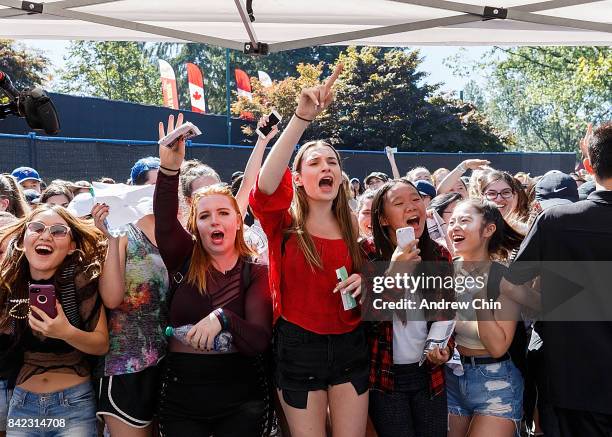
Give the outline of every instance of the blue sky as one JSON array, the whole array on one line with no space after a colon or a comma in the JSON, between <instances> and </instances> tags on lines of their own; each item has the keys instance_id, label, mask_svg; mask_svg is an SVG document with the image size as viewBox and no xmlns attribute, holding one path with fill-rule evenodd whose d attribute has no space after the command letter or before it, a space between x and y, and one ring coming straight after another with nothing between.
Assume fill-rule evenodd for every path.
<instances>
[{"instance_id":1,"label":"blue sky","mask_svg":"<svg viewBox=\"0 0 612 437\"><path fill-rule=\"evenodd\" d=\"M463 89L468 79L459 77L454 75L451 69L446 66L443 61L447 58L462 52L462 59L466 62L482 59L480 58L492 48L488 46L465 47L465 48L446 46L423 46L414 48L419 48L424 59L421 69L429 74L427 81L431 83L443 82L445 85L441 88L445 91L455 91L457 93ZM27 46L37 48L43 51L50 59L53 67L58 68L64 65L63 58L69 41L33 41L23 41ZM477 75L469 77L480 83L484 81L483 77Z\"/></svg>"}]
</instances>

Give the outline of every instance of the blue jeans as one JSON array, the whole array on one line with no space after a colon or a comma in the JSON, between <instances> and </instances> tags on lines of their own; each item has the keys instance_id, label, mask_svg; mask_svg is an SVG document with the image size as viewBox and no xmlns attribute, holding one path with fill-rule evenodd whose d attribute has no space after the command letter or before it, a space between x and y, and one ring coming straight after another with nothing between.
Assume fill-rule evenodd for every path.
<instances>
[{"instance_id":1,"label":"blue jeans","mask_svg":"<svg viewBox=\"0 0 612 437\"><path fill-rule=\"evenodd\" d=\"M9 405L9 401L11 397L12 390L8 390L8 381L0 379L0 432L6 431L7 417Z\"/></svg>"},{"instance_id":2,"label":"blue jeans","mask_svg":"<svg viewBox=\"0 0 612 437\"><path fill-rule=\"evenodd\" d=\"M33 393L16 387L11 398L7 422L7 437L24 437L29 436L52 437L97 437L95 396L90 381L54 393Z\"/></svg>"},{"instance_id":3,"label":"blue jeans","mask_svg":"<svg viewBox=\"0 0 612 437\"><path fill-rule=\"evenodd\" d=\"M461 416L472 416L476 415L500 417L512 420L518 425L522 417L523 381L521 373L512 361L509 359L498 363L477 365L464 364L464 375L456 376L450 368L446 366L446 382L448 409L449 414Z\"/></svg>"}]
</instances>

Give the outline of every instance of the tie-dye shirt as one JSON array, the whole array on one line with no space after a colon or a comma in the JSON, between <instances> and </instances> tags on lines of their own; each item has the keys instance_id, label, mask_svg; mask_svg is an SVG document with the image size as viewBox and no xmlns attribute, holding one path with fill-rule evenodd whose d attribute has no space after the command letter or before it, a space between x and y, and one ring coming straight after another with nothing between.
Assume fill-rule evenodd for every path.
<instances>
[{"instance_id":1,"label":"tie-dye shirt","mask_svg":"<svg viewBox=\"0 0 612 437\"><path fill-rule=\"evenodd\" d=\"M128 241L127 246L125 276L125 295L122 304L115 309L109 311L108 323L109 327L110 349L104 360L104 375L108 376L139 372L158 363L165 354L166 342L163 332L167 319L165 300L169 286L168 273L158 250L139 228L129 224L127 235Z\"/></svg>"}]
</instances>

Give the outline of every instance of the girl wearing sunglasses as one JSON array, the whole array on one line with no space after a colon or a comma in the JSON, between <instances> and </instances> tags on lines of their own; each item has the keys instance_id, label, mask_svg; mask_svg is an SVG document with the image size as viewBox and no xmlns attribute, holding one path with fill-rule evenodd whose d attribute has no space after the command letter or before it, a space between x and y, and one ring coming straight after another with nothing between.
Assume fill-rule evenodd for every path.
<instances>
[{"instance_id":1,"label":"girl wearing sunglasses","mask_svg":"<svg viewBox=\"0 0 612 437\"><path fill-rule=\"evenodd\" d=\"M98 278L106 251L106 246L100 232L83 220L74 217L60 206L46 204L40 206L12 225L3 233L0 245L8 241L7 255L0 266L0 332L10 336L10 347L14 354L23 355L8 413L8 436L41 435L50 432L54 435L87 436L96 435L95 400L90 379L90 367L86 355L104 355L108 349L108 335L105 315L98 294ZM29 306L29 288L31 284L54 285L57 316L51 317L38 308ZM29 419L38 420L37 427L25 427Z\"/></svg>"}]
</instances>

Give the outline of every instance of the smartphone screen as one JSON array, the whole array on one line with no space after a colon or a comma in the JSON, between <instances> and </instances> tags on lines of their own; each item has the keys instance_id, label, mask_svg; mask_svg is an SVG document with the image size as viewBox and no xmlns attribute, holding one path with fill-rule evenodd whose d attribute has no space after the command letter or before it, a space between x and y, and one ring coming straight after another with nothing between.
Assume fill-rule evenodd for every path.
<instances>
[{"instance_id":1,"label":"smartphone screen","mask_svg":"<svg viewBox=\"0 0 612 437\"><path fill-rule=\"evenodd\" d=\"M268 118L268 122L266 125L262 127L257 129L256 131L260 137L265 138L271 131L273 126L277 125L280 121L280 117L276 111L272 111L269 115Z\"/></svg>"}]
</instances>

